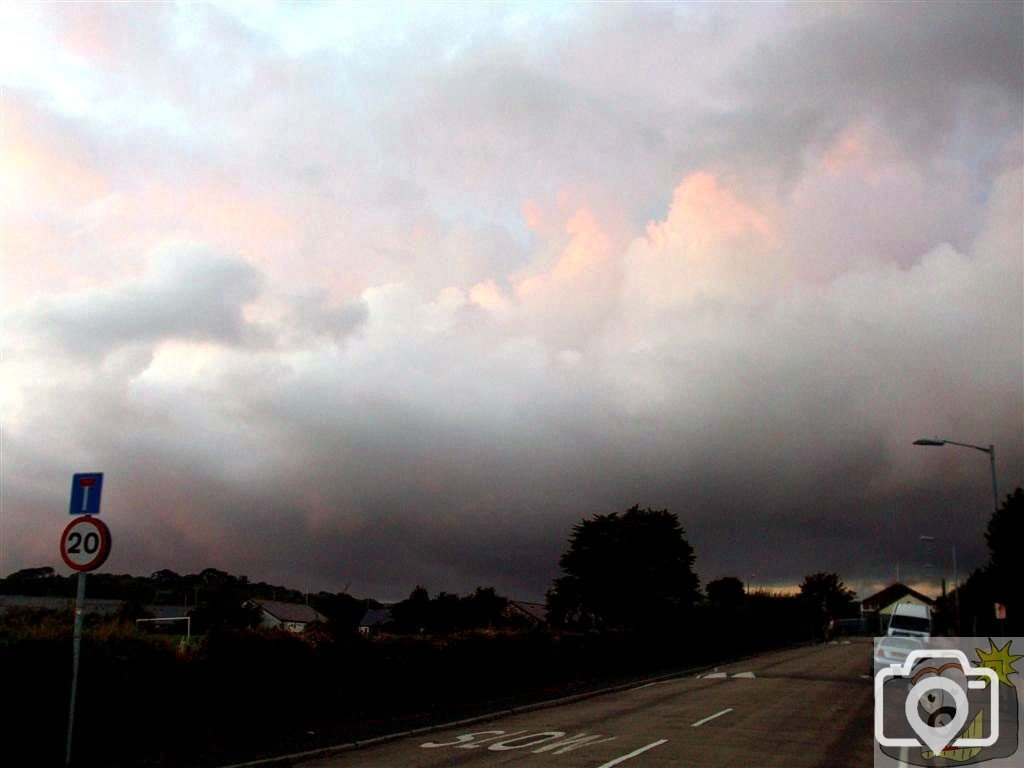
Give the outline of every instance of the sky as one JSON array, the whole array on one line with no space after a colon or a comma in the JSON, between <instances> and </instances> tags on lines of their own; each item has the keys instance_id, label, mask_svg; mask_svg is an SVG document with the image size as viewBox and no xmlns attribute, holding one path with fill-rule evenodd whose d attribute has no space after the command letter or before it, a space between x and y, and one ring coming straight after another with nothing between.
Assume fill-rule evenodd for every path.
<instances>
[{"instance_id":1,"label":"sky","mask_svg":"<svg viewBox=\"0 0 1024 768\"><path fill-rule=\"evenodd\" d=\"M859 4L470 4L15 3L0 6L0 437L0 575L40 564L57 566L72 472L104 471L102 514L114 537L106 572L219 569L297 588L400 600L416 585L463 594L482 584L513 598L542 600L574 523L637 505L676 512L694 549L700 582L733 575L755 587L791 587L816 570L834 571L863 594L896 578L934 588L958 552L961 575L987 558L981 527L994 508L988 455L967 448L912 446L922 436L995 447L1000 496L1024 483L1024 202L1024 7L1019 3Z\"/></svg>"}]
</instances>

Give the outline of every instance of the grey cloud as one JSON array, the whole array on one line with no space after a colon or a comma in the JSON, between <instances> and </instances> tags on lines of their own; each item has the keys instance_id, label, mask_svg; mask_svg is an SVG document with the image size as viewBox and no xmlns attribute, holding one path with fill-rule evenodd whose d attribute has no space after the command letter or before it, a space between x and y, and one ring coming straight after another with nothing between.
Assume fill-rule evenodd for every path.
<instances>
[{"instance_id":1,"label":"grey cloud","mask_svg":"<svg viewBox=\"0 0 1024 768\"><path fill-rule=\"evenodd\" d=\"M981 12L970 3L950 3L939 6L852 4L839 13L792 13L800 20L788 35L750 50L750 60L738 64L731 80L740 107L730 117L735 129L745 133L766 128L767 148L798 150L809 141L825 140L849 121L879 118L902 139L905 150L920 156L934 155L943 139L979 117L990 122L972 126L997 146L1018 130L1024 83L1024 46L1018 33L1023 20L1020 6L1012 3L992 3Z\"/></svg>"},{"instance_id":2,"label":"grey cloud","mask_svg":"<svg viewBox=\"0 0 1024 768\"><path fill-rule=\"evenodd\" d=\"M260 267L206 253L109 288L50 299L21 309L23 321L80 353L107 354L108 364L68 369L41 359L42 375L19 382L25 403L4 425L7 570L55 557L39 511L59 507L70 471L107 470L109 521L122 542L110 567L138 572L216 566L292 584L396 599L421 581L434 591L493 584L512 596L540 597L554 575L565 538L579 517L638 504L677 511L693 543L703 582L728 573L758 584L792 583L822 567L864 584L922 566L917 535L961 536L964 566L984 560L979 515L990 504L986 467L973 454L911 448L912 439L931 434L998 445L1003 490L1024 480L1024 418L1020 395L1021 350L1020 183L1002 152L1020 127L1021 86L1018 6L936 6L794 6L584 6L565 23L537 28L527 42L499 33L477 37L447 57L449 38L414 35L384 63L330 50L284 56L272 40L198 7L229 44L152 55L159 82L204 129L194 144L157 141L140 132L125 163L118 145L90 128L85 144L117 178L148 169L182 186L207 174L280 197L301 235L281 273L294 273L295 284L268 287L266 253L251 254ZM694 168L712 168L738 196L782 210L782 243L794 274L751 277L742 266L765 256L731 243L703 256L741 267L693 296L685 283L666 307L610 290L596 302L569 282L538 307L517 304L509 285L519 269L549 265L565 240L515 230L524 196L558 207L561 192L601 210L623 207L627 237L642 237L647 219L663 219L675 185ZM811 161L859 119L885 138L882 183L816 174ZM147 350L162 339L217 341L201 371L140 372ZM495 315L464 300L466 288L489 277L504 289L513 310ZM310 290L305 271L315 264L339 284ZM243 309L257 300L273 319L248 322ZM195 67L176 74L171 64L193 55ZM457 287L447 307L437 291Z\"/></svg>"},{"instance_id":3,"label":"grey cloud","mask_svg":"<svg viewBox=\"0 0 1024 768\"><path fill-rule=\"evenodd\" d=\"M168 247L156 255L156 269L153 274L109 289L93 289L56 299L41 300L27 312L24 323L53 339L69 353L83 356L102 355L115 348L136 343L151 344L171 338L210 341L234 345L249 343L263 335L243 317L243 307L259 295L262 285L258 274L249 263L237 259L221 257L193 247Z\"/></svg>"},{"instance_id":4,"label":"grey cloud","mask_svg":"<svg viewBox=\"0 0 1024 768\"><path fill-rule=\"evenodd\" d=\"M286 345L300 345L312 338L321 337L329 339L336 343L342 341L367 320L368 309L364 300L356 299L333 307L325 291L312 290L287 297L285 313L278 343Z\"/></svg>"}]
</instances>

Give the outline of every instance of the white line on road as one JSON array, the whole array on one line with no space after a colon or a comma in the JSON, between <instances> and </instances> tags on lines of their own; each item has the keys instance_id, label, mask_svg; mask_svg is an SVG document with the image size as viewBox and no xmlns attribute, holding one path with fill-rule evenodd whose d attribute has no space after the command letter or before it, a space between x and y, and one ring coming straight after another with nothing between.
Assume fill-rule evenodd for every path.
<instances>
[{"instance_id":1,"label":"white line on road","mask_svg":"<svg viewBox=\"0 0 1024 768\"><path fill-rule=\"evenodd\" d=\"M732 708L727 708L712 715L691 724L691 727L697 727L717 718L726 714L734 710Z\"/></svg>"},{"instance_id":2,"label":"white line on road","mask_svg":"<svg viewBox=\"0 0 1024 768\"><path fill-rule=\"evenodd\" d=\"M732 679L755 679L755 674L750 671L740 673L731 675Z\"/></svg>"},{"instance_id":3,"label":"white line on road","mask_svg":"<svg viewBox=\"0 0 1024 768\"><path fill-rule=\"evenodd\" d=\"M666 743L669 739L661 739L636 750L632 752L614 759L603 764L597 768L612 768L612 766L618 765L662 744Z\"/></svg>"},{"instance_id":4,"label":"white line on road","mask_svg":"<svg viewBox=\"0 0 1024 768\"><path fill-rule=\"evenodd\" d=\"M714 672L697 676L701 679L724 679L728 677L727 673L721 672Z\"/></svg>"},{"instance_id":5,"label":"white line on road","mask_svg":"<svg viewBox=\"0 0 1024 768\"><path fill-rule=\"evenodd\" d=\"M674 680L656 680L652 683L648 683L645 685L640 685L632 690L642 690L645 688L651 688L657 685L664 685L667 683L672 683L677 682Z\"/></svg>"}]
</instances>

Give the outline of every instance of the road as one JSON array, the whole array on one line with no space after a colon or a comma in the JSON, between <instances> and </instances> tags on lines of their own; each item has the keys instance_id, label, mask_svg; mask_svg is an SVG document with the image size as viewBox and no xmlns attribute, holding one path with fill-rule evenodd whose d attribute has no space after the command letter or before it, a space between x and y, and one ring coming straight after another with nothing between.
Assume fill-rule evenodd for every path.
<instances>
[{"instance_id":1,"label":"road","mask_svg":"<svg viewBox=\"0 0 1024 768\"><path fill-rule=\"evenodd\" d=\"M857 640L769 653L696 676L657 682L564 705L424 734L302 763L304 768L415 768L516 766L546 768L598 768L660 766L695 768L761 767L806 768L872 765L872 683L865 677L870 668L871 640Z\"/></svg>"}]
</instances>

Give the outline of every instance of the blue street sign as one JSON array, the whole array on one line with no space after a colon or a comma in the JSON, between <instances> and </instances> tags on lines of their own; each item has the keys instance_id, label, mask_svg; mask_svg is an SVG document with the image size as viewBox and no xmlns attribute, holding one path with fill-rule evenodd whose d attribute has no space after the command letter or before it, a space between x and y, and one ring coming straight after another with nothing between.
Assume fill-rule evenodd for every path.
<instances>
[{"instance_id":1,"label":"blue street sign","mask_svg":"<svg viewBox=\"0 0 1024 768\"><path fill-rule=\"evenodd\" d=\"M103 481L103 473L75 473L72 478L69 515L98 515L100 511L100 504Z\"/></svg>"}]
</instances>

